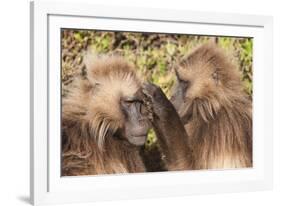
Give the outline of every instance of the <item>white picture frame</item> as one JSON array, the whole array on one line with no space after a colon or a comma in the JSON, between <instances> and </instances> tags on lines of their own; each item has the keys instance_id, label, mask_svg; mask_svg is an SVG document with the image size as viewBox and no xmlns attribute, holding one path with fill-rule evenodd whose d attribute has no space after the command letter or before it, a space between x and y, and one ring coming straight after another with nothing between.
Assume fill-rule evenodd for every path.
<instances>
[{"instance_id":1,"label":"white picture frame","mask_svg":"<svg viewBox=\"0 0 281 206\"><path fill-rule=\"evenodd\" d=\"M243 15L233 14L183 11L154 9L144 9L120 7L112 7L83 3L75 3L43 1L33 1L31 5L31 112L31 181L30 185L31 191L31 200L34 205L53 203L85 202L107 200L113 200L198 194L204 194L228 192L238 192L271 189L273 180L272 169L273 158L272 154L273 144L273 87L272 81L273 77L272 44L272 17L266 16ZM70 28L139 31L198 34L209 35L244 36L254 36L254 53L253 63L254 67L253 114L253 149L254 167L250 169L239 169L235 170L172 172L119 175L86 176L82 177L60 177L60 170L60 45L60 28Z\"/></svg>"}]
</instances>

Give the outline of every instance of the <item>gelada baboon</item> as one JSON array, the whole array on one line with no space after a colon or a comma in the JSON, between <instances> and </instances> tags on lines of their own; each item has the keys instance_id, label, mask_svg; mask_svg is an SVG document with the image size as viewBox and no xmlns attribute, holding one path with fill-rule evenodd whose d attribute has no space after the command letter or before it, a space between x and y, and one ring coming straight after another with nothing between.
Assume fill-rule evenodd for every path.
<instances>
[{"instance_id":1,"label":"gelada baboon","mask_svg":"<svg viewBox=\"0 0 281 206\"><path fill-rule=\"evenodd\" d=\"M78 79L70 90L67 96L63 98L62 109L62 175L88 175L118 173L139 172L144 172L146 169L141 159L139 152L140 146L145 143L148 131L151 126L150 121L150 114L143 101L144 97L143 91L150 92L149 88L142 89L142 83L138 78L132 66L120 57L112 56L107 56L95 57L88 54L85 58L87 74L85 79ZM166 141L162 141L163 153L167 160L168 169L179 168L183 168L187 161L186 147L176 141L180 134L185 133L184 127L180 122L180 118L173 106L165 96L160 96L160 101L156 105L163 109L158 114L161 120L158 128L162 131L160 135L167 136Z\"/></svg>"},{"instance_id":2,"label":"gelada baboon","mask_svg":"<svg viewBox=\"0 0 281 206\"><path fill-rule=\"evenodd\" d=\"M62 107L62 165L62 175L88 175L118 173L140 172L144 172L145 168L139 154L139 146L145 143L150 124L148 118L146 110L137 94L140 90L141 84L132 66L120 57L114 56L96 56L89 54L85 56L85 61L87 74L85 78L78 79L70 90L68 95L63 98Z\"/></svg>"},{"instance_id":3,"label":"gelada baboon","mask_svg":"<svg viewBox=\"0 0 281 206\"><path fill-rule=\"evenodd\" d=\"M250 99L243 90L239 72L237 67L225 53L222 49L218 48L215 44L207 43L194 50L190 55L183 59L177 67L176 71L178 82L171 100L179 114L186 129L189 139L189 144L193 152L192 154L194 159L192 169L236 168L252 167L252 103Z\"/></svg>"}]
</instances>

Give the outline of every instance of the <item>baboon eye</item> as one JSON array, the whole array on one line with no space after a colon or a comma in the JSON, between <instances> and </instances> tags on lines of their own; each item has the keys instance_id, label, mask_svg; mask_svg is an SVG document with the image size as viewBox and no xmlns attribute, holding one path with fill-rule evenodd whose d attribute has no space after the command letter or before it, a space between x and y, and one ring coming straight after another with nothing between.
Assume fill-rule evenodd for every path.
<instances>
[{"instance_id":1,"label":"baboon eye","mask_svg":"<svg viewBox=\"0 0 281 206\"><path fill-rule=\"evenodd\" d=\"M178 78L178 80L182 89L184 90L188 89L188 88L190 85L190 81L186 80L181 80L183 79Z\"/></svg>"},{"instance_id":2,"label":"baboon eye","mask_svg":"<svg viewBox=\"0 0 281 206\"><path fill-rule=\"evenodd\" d=\"M121 101L122 105L128 107L129 107L134 104L136 103L140 103L141 105L142 102L143 101L135 98L126 98L122 100Z\"/></svg>"},{"instance_id":3,"label":"baboon eye","mask_svg":"<svg viewBox=\"0 0 281 206\"><path fill-rule=\"evenodd\" d=\"M123 106L130 107L134 102L135 101L129 100L123 100L122 102Z\"/></svg>"},{"instance_id":4,"label":"baboon eye","mask_svg":"<svg viewBox=\"0 0 281 206\"><path fill-rule=\"evenodd\" d=\"M216 71L212 74L212 77L217 83L219 79L219 75L217 71Z\"/></svg>"},{"instance_id":5,"label":"baboon eye","mask_svg":"<svg viewBox=\"0 0 281 206\"><path fill-rule=\"evenodd\" d=\"M183 80L180 76L177 70L175 70L176 74L176 76L181 86L183 86L187 88L189 86L190 82L191 81L185 80Z\"/></svg>"}]
</instances>

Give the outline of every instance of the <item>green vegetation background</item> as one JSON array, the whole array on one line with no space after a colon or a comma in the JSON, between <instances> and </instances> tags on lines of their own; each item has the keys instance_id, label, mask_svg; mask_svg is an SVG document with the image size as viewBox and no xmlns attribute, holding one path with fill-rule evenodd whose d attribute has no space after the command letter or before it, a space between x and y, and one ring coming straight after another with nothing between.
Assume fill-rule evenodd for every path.
<instances>
[{"instance_id":1,"label":"green vegetation background","mask_svg":"<svg viewBox=\"0 0 281 206\"><path fill-rule=\"evenodd\" d=\"M216 37L189 35L167 34L142 33L124 32L108 32L66 29L68 30L62 30L62 85L63 95L65 95L67 90L67 85L78 75L84 74L83 56L83 50L92 49L96 54L105 53L111 53L118 54L125 57L129 62L133 63L142 75L145 80L153 82L161 87L168 97L170 96L172 87L175 81L175 76L172 68L174 64L189 53L191 49L204 42L213 41L226 50L230 55L238 64L242 74L241 78L244 84L246 92L251 96L252 94L252 55L253 43L252 38ZM146 147L152 147L156 141L154 134L151 132L149 135Z\"/></svg>"}]
</instances>

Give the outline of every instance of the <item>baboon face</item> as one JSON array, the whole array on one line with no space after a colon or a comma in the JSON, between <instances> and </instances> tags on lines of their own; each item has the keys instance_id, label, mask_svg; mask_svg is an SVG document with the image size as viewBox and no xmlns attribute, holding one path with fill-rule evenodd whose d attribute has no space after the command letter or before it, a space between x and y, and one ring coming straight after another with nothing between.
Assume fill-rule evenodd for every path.
<instances>
[{"instance_id":1,"label":"baboon face","mask_svg":"<svg viewBox=\"0 0 281 206\"><path fill-rule=\"evenodd\" d=\"M132 144L137 145L141 145L145 143L150 124L147 112L142 101L141 82L137 76L134 67L126 62L123 58L120 57L108 56L92 59L92 63L88 64L87 76L91 89L91 95L89 109L89 120L94 124L92 124L99 135L100 139L109 138L118 138L127 141Z\"/></svg>"},{"instance_id":2,"label":"baboon face","mask_svg":"<svg viewBox=\"0 0 281 206\"><path fill-rule=\"evenodd\" d=\"M123 126L119 131L120 132L122 137L125 138L131 143L135 145L143 145L145 142L147 137L148 131L151 128L150 123L148 119L148 113L141 98L140 93L140 89L135 95L122 97L120 100L120 107L123 113L124 117L124 121Z\"/></svg>"},{"instance_id":3,"label":"baboon face","mask_svg":"<svg viewBox=\"0 0 281 206\"><path fill-rule=\"evenodd\" d=\"M237 71L224 55L221 50L213 45L208 44L200 47L192 53L180 63L176 69L177 80L177 84L171 99L172 102L183 119L184 122L188 120L193 115L199 115L206 121L216 113L225 102L229 101L230 96L234 90L238 90L240 80Z\"/></svg>"}]
</instances>

